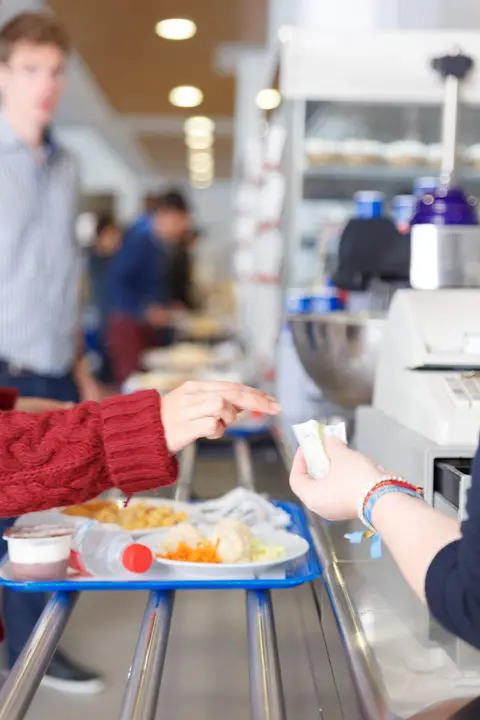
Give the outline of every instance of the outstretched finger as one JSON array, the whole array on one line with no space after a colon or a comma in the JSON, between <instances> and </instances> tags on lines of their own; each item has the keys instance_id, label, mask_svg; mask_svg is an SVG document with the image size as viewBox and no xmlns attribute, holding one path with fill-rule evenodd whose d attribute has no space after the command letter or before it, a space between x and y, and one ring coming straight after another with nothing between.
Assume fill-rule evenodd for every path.
<instances>
[{"instance_id":1,"label":"outstretched finger","mask_svg":"<svg viewBox=\"0 0 480 720\"><path fill-rule=\"evenodd\" d=\"M194 400L187 406L185 410L188 420L195 420L207 417L212 418L221 419L226 427L232 424L236 421L238 414L237 409L227 400L220 396L216 396L205 394Z\"/></svg>"},{"instance_id":2,"label":"outstretched finger","mask_svg":"<svg viewBox=\"0 0 480 720\"><path fill-rule=\"evenodd\" d=\"M254 389L239 385L228 389L222 390L221 395L240 411L249 411L258 412L269 415L276 415L280 412L281 408L277 401L276 401L269 396Z\"/></svg>"},{"instance_id":3,"label":"outstretched finger","mask_svg":"<svg viewBox=\"0 0 480 720\"><path fill-rule=\"evenodd\" d=\"M203 418L195 419L188 423L188 432L190 436L189 441L194 442L200 439L206 438L207 439L217 439L223 436L226 426L220 419L212 417L201 417Z\"/></svg>"},{"instance_id":4,"label":"outstretched finger","mask_svg":"<svg viewBox=\"0 0 480 720\"><path fill-rule=\"evenodd\" d=\"M208 381L200 382L186 383L185 391L190 394L198 394L205 393L223 397L241 410L248 410L262 412L266 414L273 415L278 414L281 408L277 401L267 394L260 390L236 383Z\"/></svg>"}]
</instances>

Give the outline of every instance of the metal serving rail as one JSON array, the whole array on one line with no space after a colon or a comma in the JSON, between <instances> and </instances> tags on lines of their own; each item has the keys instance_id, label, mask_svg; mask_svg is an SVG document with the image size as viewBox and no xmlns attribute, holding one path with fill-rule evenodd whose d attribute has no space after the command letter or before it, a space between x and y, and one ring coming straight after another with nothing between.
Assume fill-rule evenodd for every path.
<instances>
[{"instance_id":1,"label":"metal serving rail","mask_svg":"<svg viewBox=\"0 0 480 720\"><path fill-rule=\"evenodd\" d=\"M156 715L175 599L174 592L150 592L128 678L119 720L153 720ZM21 654L0 691L0 720L23 720L53 656L78 597L77 593L58 592L52 596ZM286 720L286 713L272 603L269 591L246 591L246 607L251 709L251 720ZM255 484L249 444L240 438L233 441L238 484L253 490ZM189 500L196 462L196 447L191 445L182 455L179 479L175 495L178 500Z\"/></svg>"},{"instance_id":2,"label":"metal serving rail","mask_svg":"<svg viewBox=\"0 0 480 720\"><path fill-rule=\"evenodd\" d=\"M387 694L381 680L381 674L362 628L362 624L344 580L333 543L324 521L307 510L312 538L323 569L322 577L335 613L363 711L368 720L387 720L391 715L386 699ZM280 427L276 425L274 432L274 437L280 454L286 467L290 468L293 460L292 451Z\"/></svg>"}]
</instances>

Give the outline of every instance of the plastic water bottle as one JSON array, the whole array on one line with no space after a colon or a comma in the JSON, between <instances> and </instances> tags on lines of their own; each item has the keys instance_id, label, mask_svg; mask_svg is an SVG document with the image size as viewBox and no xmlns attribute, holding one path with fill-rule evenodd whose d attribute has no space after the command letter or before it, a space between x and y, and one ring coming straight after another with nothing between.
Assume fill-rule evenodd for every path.
<instances>
[{"instance_id":1,"label":"plastic water bottle","mask_svg":"<svg viewBox=\"0 0 480 720\"><path fill-rule=\"evenodd\" d=\"M153 563L153 553L147 546L137 543L128 533L121 529L112 529L104 527L99 523L94 521L86 523L79 527L74 538L74 551L69 565L78 570L87 572L95 576L130 576L134 574L142 574L148 571Z\"/></svg>"}]
</instances>

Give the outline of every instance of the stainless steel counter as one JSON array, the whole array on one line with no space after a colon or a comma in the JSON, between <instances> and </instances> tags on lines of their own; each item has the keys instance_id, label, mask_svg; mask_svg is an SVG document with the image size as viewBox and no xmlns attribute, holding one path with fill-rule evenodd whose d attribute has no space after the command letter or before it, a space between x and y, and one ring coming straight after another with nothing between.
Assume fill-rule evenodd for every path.
<instances>
[{"instance_id":1,"label":"stainless steel counter","mask_svg":"<svg viewBox=\"0 0 480 720\"><path fill-rule=\"evenodd\" d=\"M457 641L432 621L427 610L414 595L385 549L383 559L375 561L370 560L368 542L358 546L349 544L344 535L360 525L356 523L329 523L311 515L312 528L317 547L324 566L324 581L338 620L352 671L365 715L369 720L408 719L438 703L459 698L473 698L480 695L480 653ZM291 466L292 451L279 430L276 437L286 465ZM434 716L436 720L453 717L447 710Z\"/></svg>"}]
</instances>

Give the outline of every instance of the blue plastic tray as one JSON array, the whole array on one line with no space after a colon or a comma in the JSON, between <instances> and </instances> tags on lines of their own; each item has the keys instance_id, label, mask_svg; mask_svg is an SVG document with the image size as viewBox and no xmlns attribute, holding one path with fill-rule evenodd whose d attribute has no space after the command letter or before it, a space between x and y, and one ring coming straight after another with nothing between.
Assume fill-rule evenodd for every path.
<instances>
[{"instance_id":1,"label":"blue plastic tray","mask_svg":"<svg viewBox=\"0 0 480 720\"><path fill-rule=\"evenodd\" d=\"M259 435L263 435L271 432L271 423L269 419L262 420L248 419L243 420L241 419L225 430L224 437L236 438L234 437L243 438Z\"/></svg>"},{"instance_id":2,"label":"blue plastic tray","mask_svg":"<svg viewBox=\"0 0 480 720\"><path fill-rule=\"evenodd\" d=\"M269 433L271 429L269 424L260 424L256 424L239 426L234 425L228 428L224 433L224 437L229 438L248 438L254 436L261 436Z\"/></svg>"},{"instance_id":3,"label":"blue plastic tray","mask_svg":"<svg viewBox=\"0 0 480 720\"><path fill-rule=\"evenodd\" d=\"M291 516L291 524L289 530L305 538L310 543L310 550L304 558L291 564L287 571L286 577L282 579L259 579L237 580L227 579L211 580L190 580L146 578L142 580L109 581L99 581L83 579L72 579L60 581L36 582L16 582L0 577L0 585L23 592L92 591L127 590L218 590L234 589L243 590L255 590L286 589L296 587L317 579L321 573L321 567L313 546L305 514L301 507L294 503L280 502L275 503Z\"/></svg>"}]
</instances>

